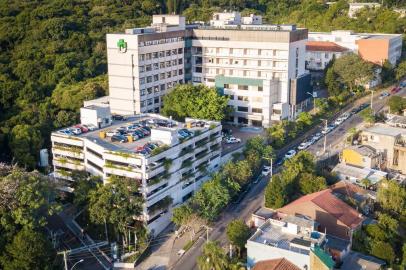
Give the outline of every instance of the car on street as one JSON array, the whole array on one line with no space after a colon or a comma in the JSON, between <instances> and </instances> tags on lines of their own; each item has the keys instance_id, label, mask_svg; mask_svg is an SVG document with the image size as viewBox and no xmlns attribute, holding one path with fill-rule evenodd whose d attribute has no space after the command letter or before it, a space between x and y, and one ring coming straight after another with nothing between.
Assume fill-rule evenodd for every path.
<instances>
[{"instance_id":1,"label":"car on street","mask_svg":"<svg viewBox=\"0 0 406 270\"><path fill-rule=\"evenodd\" d=\"M325 128L320 132L323 134L327 134L333 130L335 128L330 125L326 128Z\"/></svg>"},{"instance_id":2,"label":"car on street","mask_svg":"<svg viewBox=\"0 0 406 270\"><path fill-rule=\"evenodd\" d=\"M285 159L289 159L295 156L296 155L296 151L293 149L291 150L289 150L285 155Z\"/></svg>"},{"instance_id":3,"label":"car on street","mask_svg":"<svg viewBox=\"0 0 406 270\"><path fill-rule=\"evenodd\" d=\"M314 134L312 138L312 140L318 141L323 135L322 134L318 132L319 133Z\"/></svg>"},{"instance_id":4,"label":"car on street","mask_svg":"<svg viewBox=\"0 0 406 270\"><path fill-rule=\"evenodd\" d=\"M118 142L123 143L128 142L128 138L126 136L120 135L114 135L111 137L111 141L114 142Z\"/></svg>"},{"instance_id":5,"label":"car on street","mask_svg":"<svg viewBox=\"0 0 406 270\"><path fill-rule=\"evenodd\" d=\"M303 150L309 147L310 145L310 143L308 142L303 142L298 146L298 150Z\"/></svg>"},{"instance_id":6,"label":"car on street","mask_svg":"<svg viewBox=\"0 0 406 270\"><path fill-rule=\"evenodd\" d=\"M400 84L400 87L403 87L401 88L406 87L406 79L404 82L403 80Z\"/></svg>"},{"instance_id":7,"label":"car on street","mask_svg":"<svg viewBox=\"0 0 406 270\"><path fill-rule=\"evenodd\" d=\"M337 120L333 123L338 126L342 124L344 121L344 119L340 117L341 118L335 119Z\"/></svg>"},{"instance_id":8,"label":"car on street","mask_svg":"<svg viewBox=\"0 0 406 270\"><path fill-rule=\"evenodd\" d=\"M383 94L382 92L379 98L380 99L382 99L388 96L389 96L391 95L387 92L383 92Z\"/></svg>"},{"instance_id":9,"label":"car on street","mask_svg":"<svg viewBox=\"0 0 406 270\"><path fill-rule=\"evenodd\" d=\"M231 144L240 143L241 141L241 139L239 138L233 137L229 137L225 139L226 144Z\"/></svg>"},{"instance_id":10,"label":"car on street","mask_svg":"<svg viewBox=\"0 0 406 270\"><path fill-rule=\"evenodd\" d=\"M397 86L393 88L392 87L391 92L393 94L399 92L401 89L402 88Z\"/></svg>"},{"instance_id":11,"label":"car on street","mask_svg":"<svg viewBox=\"0 0 406 270\"><path fill-rule=\"evenodd\" d=\"M270 174L271 170L271 166L264 166L262 170L262 175L264 176L268 176Z\"/></svg>"}]
</instances>

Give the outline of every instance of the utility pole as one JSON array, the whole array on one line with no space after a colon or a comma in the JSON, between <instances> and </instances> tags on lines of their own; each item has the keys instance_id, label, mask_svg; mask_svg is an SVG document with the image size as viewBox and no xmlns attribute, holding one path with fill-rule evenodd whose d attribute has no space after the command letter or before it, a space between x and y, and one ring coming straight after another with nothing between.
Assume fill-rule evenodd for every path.
<instances>
[{"instance_id":1,"label":"utility pole","mask_svg":"<svg viewBox=\"0 0 406 270\"><path fill-rule=\"evenodd\" d=\"M232 244L230 244L229 247L229 253L230 259L231 259L233 255L232 252Z\"/></svg>"},{"instance_id":2,"label":"utility pole","mask_svg":"<svg viewBox=\"0 0 406 270\"><path fill-rule=\"evenodd\" d=\"M373 98L374 90L370 90L371 92L371 99L370 103L372 104L370 104L371 110L373 115L375 115L375 113L373 109Z\"/></svg>"},{"instance_id":3,"label":"utility pole","mask_svg":"<svg viewBox=\"0 0 406 270\"><path fill-rule=\"evenodd\" d=\"M270 176L272 179L273 171L273 158L270 159L271 163L270 161L271 164L270 165Z\"/></svg>"},{"instance_id":4,"label":"utility pole","mask_svg":"<svg viewBox=\"0 0 406 270\"><path fill-rule=\"evenodd\" d=\"M63 252L64 266L65 270L68 270L67 257L67 252L65 249Z\"/></svg>"},{"instance_id":5,"label":"utility pole","mask_svg":"<svg viewBox=\"0 0 406 270\"><path fill-rule=\"evenodd\" d=\"M324 137L324 141L323 154L326 152L327 136L327 132ZM327 126L328 122L327 119L321 119L325 121L325 130L327 130Z\"/></svg>"}]
</instances>

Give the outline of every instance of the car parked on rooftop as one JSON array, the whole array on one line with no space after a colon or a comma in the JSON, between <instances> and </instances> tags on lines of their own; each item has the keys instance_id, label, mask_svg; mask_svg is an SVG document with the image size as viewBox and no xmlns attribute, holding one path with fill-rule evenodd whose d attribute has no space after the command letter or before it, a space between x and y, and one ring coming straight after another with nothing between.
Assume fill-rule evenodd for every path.
<instances>
[{"instance_id":1,"label":"car parked on rooftop","mask_svg":"<svg viewBox=\"0 0 406 270\"><path fill-rule=\"evenodd\" d=\"M231 136L232 137L227 137L225 140L226 144L232 144L239 143L242 141L240 140L242 139L238 138Z\"/></svg>"},{"instance_id":2,"label":"car parked on rooftop","mask_svg":"<svg viewBox=\"0 0 406 270\"><path fill-rule=\"evenodd\" d=\"M120 135L113 135L111 138L111 142L117 142L124 143L128 142L128 138L126 136Z\"/></svg>"}]
</instances>

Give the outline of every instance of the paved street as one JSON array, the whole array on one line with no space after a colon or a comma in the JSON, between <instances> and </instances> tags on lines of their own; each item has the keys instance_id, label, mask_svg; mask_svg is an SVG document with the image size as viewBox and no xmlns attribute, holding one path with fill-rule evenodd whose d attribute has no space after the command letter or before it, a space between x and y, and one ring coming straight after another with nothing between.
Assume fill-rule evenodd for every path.
<instances>
[{"instance_id":1,"label":"paved street","mask_svg":"<svg viewBox=\"0 0 406 270\"><path fill-rule=\"evenodd\" d=\"M250 190L240 204L236 205L232 204L225 210L223 215L217 223L213 226L214 228L210 233L209 239L220 241L222 245L227 244L225 232L225 228L230 221L237 218L247 220L255 209L263 205L263 195L264 189L269 179L261 178L261 180L255 185ZM350 128L356 127L362 123L361 117L357 114L352 116L341 125L327 135L327 146L331 154L339 152L344 145L342 143L343 138ZM196 259L200 254L201 248L204 242L204 239L200 239L171 269L182 270L190 270L197 269ZM379 93L375 93L373 107L376 112L380 111L384 106L388 98L383 99L379 99ZM307 149L314 154L323 150L323 143L324 137ZM370 96L366 96L355 103L353 107L348 110L358 106L363 103L370 101ZM320 131L316 126L312 132L308 132L307 134L313 134ZM403 90L396 95L405 95L406 89L401 89ZM301 142L295 142L295 145L291 145L290 147L296 146Z\"/></svg>"}]
</instances>

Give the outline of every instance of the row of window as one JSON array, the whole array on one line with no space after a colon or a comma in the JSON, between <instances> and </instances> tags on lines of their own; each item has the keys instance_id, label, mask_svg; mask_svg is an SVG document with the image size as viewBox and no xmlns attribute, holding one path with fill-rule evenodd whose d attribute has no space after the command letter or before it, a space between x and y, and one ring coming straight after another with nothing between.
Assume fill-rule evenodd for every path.
<instances>
[{"instance_id":1,"label":"row of window","mask_svg":"<svg viewBox=\"0 0 406 270\"><path fill-rule=\"evenodd\" d=\"M245 90L252 90L263 91L263 87L261 86L252 86L244 85L228 84L224 84L224 88L226 89Z\"/></svg>"},{"instance_id":2,"label":"row of window","mask_svg":"<svg viewBox=\"0 0 406 270\"><path fill-rule=\"evenodd\" d=\"M258 49L236 48L218 47L214 48L206 47L204 49L204 53L211 54L221 54L240 55L259 56L263 56L284 57L288 58L288 51L286 50L282 50L262 49ZM202 52L203 51L201 47L193 47L193 52L198 54Z\"/></svg>"},{"instance_id":3,"label":"row of window","mask_svg":"<svg viewBox=\"0 0 406 270\"><path fill-rule=\"evenodd\" d=\"M162 101L164 96L158 97L160 96L152 98L151 98L140 102L140 106L141 108L155 104L159 104L160 100Z\"/></svg>"},{"instance_id":4,"label":"row of window","mask_svg":"<svg viewBox=\"0 0 406 270\"><path fill-rule=\"evenodd\" d=\"M139 47L155 45L162 44L177 42L183 41L185 39L182 37L173 37L175 38L171 38L155 40L143 42L139 42Z\"/></svg>"},{"instance_id":5,"label":"row of window","mask_svg":"<svg viewBox=\"0 0 406 270\"><path fill-rule=\"evenodd\" d=\"M248 60L229 58L223 59L225 58L212 58L204 57L202 62L201 57L196 57L195 62L197 64L205 63L214 64L233 65L248 66L274 68L287 68L288 66L288 62L286 61L281 61L259 60Z\"/></svg>"},{"instance_id":6,"label":"row of window","mask_svg":"<svg viewBox=\"0 0 406 270\"><path fill-rule=\"evenodd\" d=\"M178 58L180 59L177 59L169 61L156 63L150 64L144 66L144 65L139 66L139 70L141 73L144 72L148 72L153 70L157 70L161 68L169 67L183 64L183 58Z\"/></svg>"},{"instance_id":7,"label":"row of window","mask_svg":"<svg viewBox=\"0 0 406 270\"><path fill-rule=\"evenodd\" d=\"M174 77L179 75L179 76L183 75L183 69L178 69L180 70L175 70L169 71L165 73L156 74L152 76L149 76L141 78L140 79L139 81L141 85L148 83L156 82L160 80L165 80L163 79Z\"/></svg>"},{"instance_id":8,"label":"row of window","mask_svg":"<svg viewBox=\"0 0 406 270\"><path fill-rule=\"evenodd\" d=\"M245 70L236 70L232 69L216 68L208 68L196 67L192 70L196 73L201 73L214 76L217 75L233 76L244 77L258 78L277 79L286 79L288 75L287 76L287 72L273 72L267 71Z\"/></svg>"},{"instance_id":9,"label":"row of window","mask_svg":"<svg viewBox=\"0 0 406 270\"><path fill-rule=\"evenodd\" d=\"M162 84L151 87L149 87L145 89L141 89L140 92L140 96L148 95L154 93L159 93L160 91L164 91L173 87L178 83L182 85L183 81L182 79L178 81L169 82L165 84Z\"/></svg>"},{"instance_id":10,"label":"row of window","mask_svg":"<svg viewBox=\"0 0 406 270\"><path fill-rule=\"evenodd\" d=\"M240 112L249 112L249 108L244 106L237 106L237 111ZM262 108L252 108L251 111L253 113L262 113Z\"/></svg>"},{"instance_id":11,"label":"row of window","mask_svg":"<svg viewBox=\"0 0 406 270\"><path fill-rule=\"evenodd\" d=\"M168 56L176 55L184 53L183 52L183 48L179 48L175 49L156 52L143 54L139 54L139 60L141 61L155 59L162 58Z\"/></svg>"}]
</instances>

